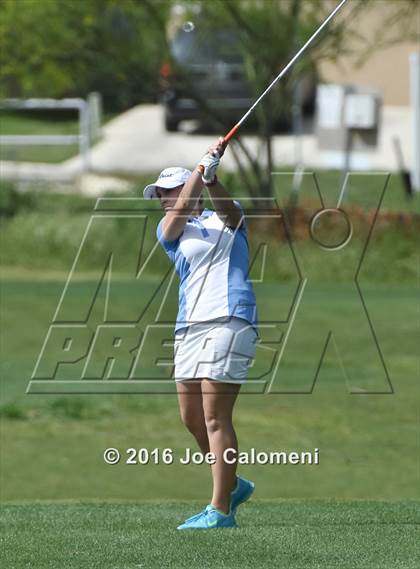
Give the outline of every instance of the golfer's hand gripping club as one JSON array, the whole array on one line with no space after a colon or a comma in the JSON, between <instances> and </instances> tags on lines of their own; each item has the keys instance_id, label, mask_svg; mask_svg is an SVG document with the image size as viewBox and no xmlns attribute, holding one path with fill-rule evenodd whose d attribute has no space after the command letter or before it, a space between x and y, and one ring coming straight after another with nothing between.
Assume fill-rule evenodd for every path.
<instances>
[{"instance_id":1,"label":"golfer's hand gripping club","mask_svg":"<svg viewBox=\"0 0 420 569\"><path fill-rule=\"evenodd\" d=\"M220 137L218 142L209 147L208 151L203 157L200 161L198 166L200 170L202 175L202 179L205 184L210 184L214 182L216 175L216 170L219 165L221 157L223 156L226 145L224 141L223 137Z\"/></svg>"}]
</instances>

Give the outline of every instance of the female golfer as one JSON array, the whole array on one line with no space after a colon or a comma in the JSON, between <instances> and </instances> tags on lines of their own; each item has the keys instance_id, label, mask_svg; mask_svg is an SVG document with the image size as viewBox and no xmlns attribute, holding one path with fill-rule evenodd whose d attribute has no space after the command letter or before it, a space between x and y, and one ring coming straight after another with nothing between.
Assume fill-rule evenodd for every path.
<instances>
[{"instance_id":1,"label":"female golfer","mask_svg":"<svg viewBox=\"0 0 420 569\"><path fill-rule=\"evenodd\" d=\"M258 334L256 302L251 282L248 278L248 247L246 229L240 204L230 198L227 191L217 179L216 170L224 151L223 139L219 139L209 150L193 172L177 167L164 169L155 183L147 186L144 191L144 198L158 198L165 213L157 228L157 238L176 268L180 278L179 295L179 308L175 330L174 356L175 364L175 377L182 421L194 436L203 453L213 453L216 462L212 466L213 490L211 502L204 510L186 520L178 529L207 529L236 527L235 514L238 506L250 498L255 484L236 475L237 438L232 423L232 411L242 383L246 381L248 368L254 359ZM203 184L207 187L214 210L203 208L201 195Z\"/></svg>"}]
</instances>

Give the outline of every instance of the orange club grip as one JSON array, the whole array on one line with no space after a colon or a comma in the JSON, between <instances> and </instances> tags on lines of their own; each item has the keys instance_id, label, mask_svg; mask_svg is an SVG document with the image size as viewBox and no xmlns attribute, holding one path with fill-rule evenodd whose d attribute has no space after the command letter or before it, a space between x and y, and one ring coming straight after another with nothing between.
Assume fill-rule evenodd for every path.
<instances>
[{"instance_id":1,"label":"orange club grip","mask_svg":"<svg viewBox=\"0 0 420 569\"><path fill-rule=\"evenodd\" d=\"M236 133L240 125L238 122L223 138L223 146L225 149L231 139ZM204 168L202 165L198 165L197 170L201 172L202 175L204 172Z\"/></svg>"},{"instance_id":2,"label":"orange club grip","mask_svg":"<svg viewBox=\"0 0 420 569\"><path fill-rule=\"evenodd\" d=\"M226 146L236 133L239 127L239 123L238 122L224 137L224 143Z\"/></svg>"}]
</instances>

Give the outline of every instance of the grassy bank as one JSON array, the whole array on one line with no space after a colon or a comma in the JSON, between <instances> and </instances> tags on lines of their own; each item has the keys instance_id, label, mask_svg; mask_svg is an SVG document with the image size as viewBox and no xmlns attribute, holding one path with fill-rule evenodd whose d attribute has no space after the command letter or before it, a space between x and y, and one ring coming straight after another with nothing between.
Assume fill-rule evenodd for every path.
<instances>
[{"instance_id":1,"label":"grassy bank","mask_svg":"<svg viewBox=\"0 0 420 569\"><path fill-rule=\"evenodd\" d=\"M10 184L3 184L0 194L1 230L2 241L1 262L3 266L40 270L70 270L86 233L76 271L98 271L113 250L119 268L114 267L114 272L129 272L135 257L141 249L144 260L156 243L155 228L161 216L156 204L137 203L137 219L126 215L133 212L133 198L140 196L145 179L135 181L132 191L120 196L121 200L113 202L114 214L108 208L107 219L103 217L104 209L94 221L93 216L96 200L75 194L62 194L39 191L20 193ZM420 196L408 202L404 196L397 177L392 176L380 206L378 219L371 237L363 270L367 278L381 282L398 278L398 282L409 282L416 278L417 266L416 253L419 231L418 207ZM349 184L345 205L354 225L352 242L337 254L330 254L327 263L324 251L312 243L308 231L311 216L320 206L312 176L308 175L302 187L299 206L304 218L300 219L291 244L303 261L310 257L313 271L318 272L323 279L328 270L336 279L350 264L356 270L356 261L361 259L386 178L357 177ZM291 281L297 277L291 248L285 237L283 219L271 220L256 213L249 199L240 195L240 183L235 177L235 183L228 182L233 194L237 196L249 213L247 220L252 269L258 276L261 271L262 255L266 254L264 279ZM339 191L337 173L320 174L320 182L326 206L336 203ZM280 206L288 203L288 189L291 183L291 177L285 174L276 179L276 195ZM161 274L162 258L157 254L150 259L147 271L156 276ZM147 221L142 210L146 205L156 209L147 213Z\"/></svg>"}]
</instances>

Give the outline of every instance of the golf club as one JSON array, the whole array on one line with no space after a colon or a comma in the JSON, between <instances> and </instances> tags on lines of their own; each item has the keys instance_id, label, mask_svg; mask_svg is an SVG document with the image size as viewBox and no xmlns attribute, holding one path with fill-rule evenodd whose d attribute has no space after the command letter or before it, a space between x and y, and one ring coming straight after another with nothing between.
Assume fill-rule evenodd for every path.
<instances>
[{"instance_id":1,"label":"golf club","mask_svg":"<svg viewBox=\"0 0 420 569\"><path fill-rule=\"evenodd\" d=\"M309 39L295 55L277 76L250 108L235 125L224 137L224 144L227 145L231 138L235 135L239 128L245 121L260 102L280 79L281 79L297 60L303 53L306 49L320 33L323 29L348 0L342 0Z\"/></svg>"}]
</instances>

